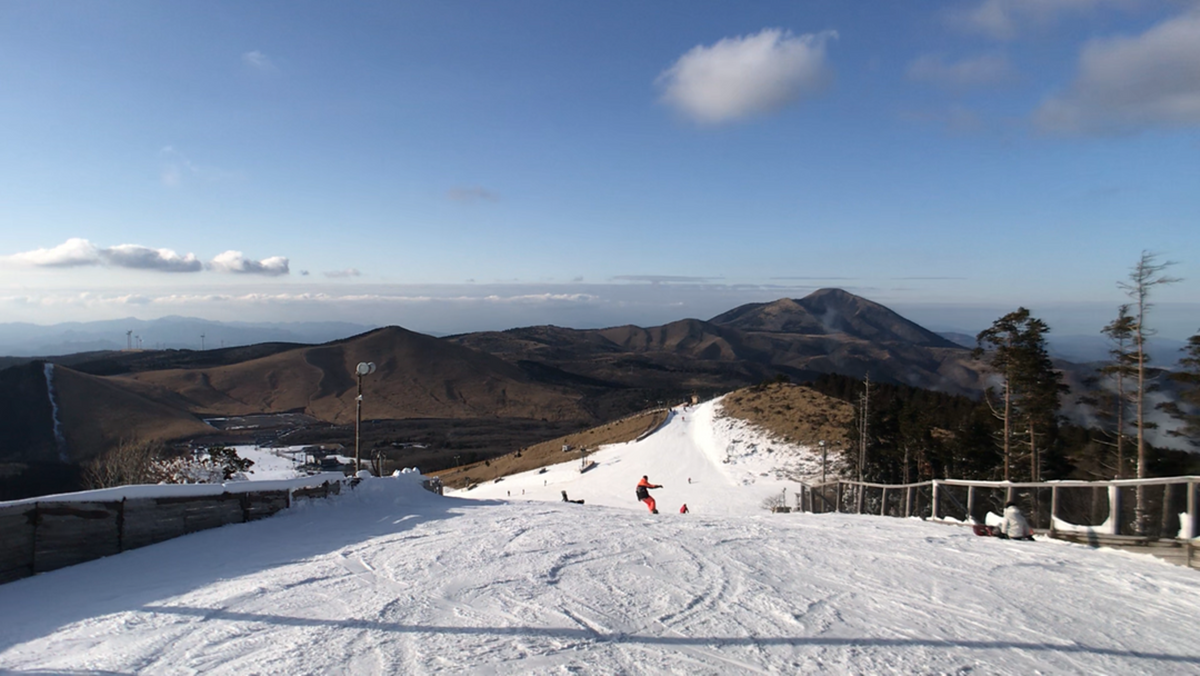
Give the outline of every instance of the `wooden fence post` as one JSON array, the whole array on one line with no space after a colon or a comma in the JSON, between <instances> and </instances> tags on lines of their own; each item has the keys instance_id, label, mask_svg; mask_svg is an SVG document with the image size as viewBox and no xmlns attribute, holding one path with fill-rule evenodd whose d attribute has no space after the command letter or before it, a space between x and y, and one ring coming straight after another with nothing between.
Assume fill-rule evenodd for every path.
<instances>
[{"instance_id":1,"label":"wooden fence post","mask_svg":"<svg viewBox=\"0 0 1200 676\"><path fill-rule=\"evenodd\" d=\"M1194 481L1187 484L1188 492L1187 503L1189 526L1185 534L1188 539L1196 538L1200 533L1200 526L1197 522L1199 514L1197 512L1197 497L1196 493L1197 485Z\"/></svg>"},{"instance_id":2,"label":"wooden fence post","mask_svg":"<svg viewBox=\"0 0 1200 676\"><path fill-rule=\"evenodd\" d=\"M974 523L975 503L975 486L968 486L967 510L968 512L967 517L970 522Z\"/></svg>"},{"instance_id":3,"label":"wooden fence post","mask_svg":"<svg viewBox=\"0 0 1200 676\"><path fill-rule=\"evenodd\" d=\"M863 514L865 498L865 486L860 483L856 487L857 498L856 499L856 514Z\"/></svg>"},{"instance_id":4,"label":"wooden fence post","mask_svg":"<svg viewBox=\"0 0 1200 676\"><path fill-rule=\"evenodd\" d=\"M843 485L841 481L838 481L837 483L836 500L837 498L836 506L836 510L839 514L842 511Z\"/></svg>"},{"instance_id":5,"label":"wooden fence post","mask_svg":"<svg viewBox=\"0 0 1200 676\"><path fill-rule=\"evenodd\" d=\"M931 518L935 520L939 518L938 514L939 500L939 486L937 481L933 479L932 483L932 495L931 514Z\"/></svg>"},{"instance_id":6,"label":"wooden fence post","mask_svg":"<svg viewBox=\"0 0 1200 676\"><path fill-rule=\"evenodd\" d=\"M880 516L887 516L887 496L888 490L886 487L882 489L881 507Z\"/></svg>"},{"instance_id":7,"label":"wooden fence post","mask_svg":"<svg viewBox=\"0 0 1200 676\"><path fill-rule=\"evenodd\" d=\"M912 494L912 486L907 486L905 493L905 502L904 509L903 513L905 518L909 518L911 516Z\"/></svg>"},{"instance_id":8,"label":"wooden fence post","mask_svg":"<svg viewBox=\"0 0 1200 676\"><path fill-rule=\"evenodd\" d=\"M1055 532L1055 519L1058 512L1058 501L1059 491L1057 485L1051 488L1052 495L1051 500L1050 515L1049 528L1051 536L1053 537Z\"/></svg>"},{"instance_id":9,"label":"wooden fence post","mask_svg":"<svg viewBox=\"0 0 1200 676\"><path fill-rule=\"evenodd\" d=\"M1108 490L1109 496L1109 508L1111 525L1110 526L1110 534L1115 535L1120 535L1120 516L1121 512L1120 487L1116 485L1110 485Z\"/></svg>"}]
</instances>

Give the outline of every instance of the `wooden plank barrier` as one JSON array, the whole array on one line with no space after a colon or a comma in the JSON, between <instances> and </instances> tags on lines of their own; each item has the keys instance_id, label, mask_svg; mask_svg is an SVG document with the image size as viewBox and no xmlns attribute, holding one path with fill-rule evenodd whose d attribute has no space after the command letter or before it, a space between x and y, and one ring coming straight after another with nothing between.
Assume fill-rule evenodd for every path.
<instances>
[{"instance_id":1,"label":"wooden plank barrier","mask_svg":"<svg viewBox=\"0 0 1200 676\"><path fill-rule=\"evenodd\" d=\"M105 501L64 500L60 497L42 502L32 501L0 506L0 584L175 538L189 533L266 518L290 506L293 498L323 498L340 493L341 482L327 481L320 485L303 488L221 493L172 497L144 497Z\"/></svg>"}]
</instances>

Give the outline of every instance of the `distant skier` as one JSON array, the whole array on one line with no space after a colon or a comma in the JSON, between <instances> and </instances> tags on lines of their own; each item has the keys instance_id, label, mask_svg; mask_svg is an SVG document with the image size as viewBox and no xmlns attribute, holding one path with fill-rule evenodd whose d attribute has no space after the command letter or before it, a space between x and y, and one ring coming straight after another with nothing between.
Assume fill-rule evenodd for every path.
<instances>
[{"instance_id":1,"label":"distant skier","mask_svg":"<svg viewBox=\"0 0 1200 676\"><path fill-rule=\"evenodd\" d=\"M649 483L648 476L644 475L637 485L636 493L638 501L645 502L652 514L658 514L656 507L656 502L653 497L649 495L649 489L656 489L663 486Z\"/></svg>"},{"instance_id":2,"label":"distant skier","mask_svg":"<svg viewBox=\"0 0 1200 676\"><path fill-rule=\"evenodd\" d=\"M681 507L679 511L680 514L686 514L690 511L687 506L685 502Z\"/></svg>"}]
</instances>

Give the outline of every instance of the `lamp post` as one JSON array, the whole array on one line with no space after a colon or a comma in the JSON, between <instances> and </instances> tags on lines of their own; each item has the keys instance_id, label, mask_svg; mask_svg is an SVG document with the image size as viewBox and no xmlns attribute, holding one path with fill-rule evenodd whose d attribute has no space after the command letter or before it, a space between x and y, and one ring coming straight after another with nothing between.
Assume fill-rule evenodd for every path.
<instances>
[{"instance_id":1,"label":"lamp post","mask_svg":"<svg viewBox=\"0 0 1200 676\"><path fill-rule=\"evenodd\" d=\"M356 475L361 469L360 439L361 417L361 411L363 398L362 393L362 380L364 376L375 372L376 366L374 362L361 362L356 366L357 382L356 413L355 436L355 471Z\"/></svg>"}]
</instances>

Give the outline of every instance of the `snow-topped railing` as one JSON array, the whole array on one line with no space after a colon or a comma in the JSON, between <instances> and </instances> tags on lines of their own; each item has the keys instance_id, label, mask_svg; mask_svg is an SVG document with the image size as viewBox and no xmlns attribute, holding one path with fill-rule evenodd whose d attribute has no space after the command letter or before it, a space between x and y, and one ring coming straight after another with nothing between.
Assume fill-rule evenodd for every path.
<instances>
[{"instance_id":1,"label":"snow-topped railing","mask_svg":"<svg viewBox=\"0 0 1200 676\"><path fill-rule=\"evenodd\" d=\"M292 479L201 484L134 485L0 502L0 583L110 555L207 529L265 518L291 506L294 499L324 497L340 492L343 482L350 481L340 471Z\"/></svg>"},{"instance_id":2,"label":"snow-topped railing","mask_svg":"<svg viewBox=\"0 0 1200 676\"><path fill-rule=\"evenodd\" d=\"M854 513L926 518L959 523L982 523L1009 501L1017 501L1036 528L1054 535L1060 532L1159 539L1190 540L1200 537L1200 497L1197 493L1200 476L1169 477L1092 481L1009 482L949 479L900 484L889 484L840 480L817 484L804 484L796 507L809 512L844 511Z\"/></svg>"}]
</instances>

